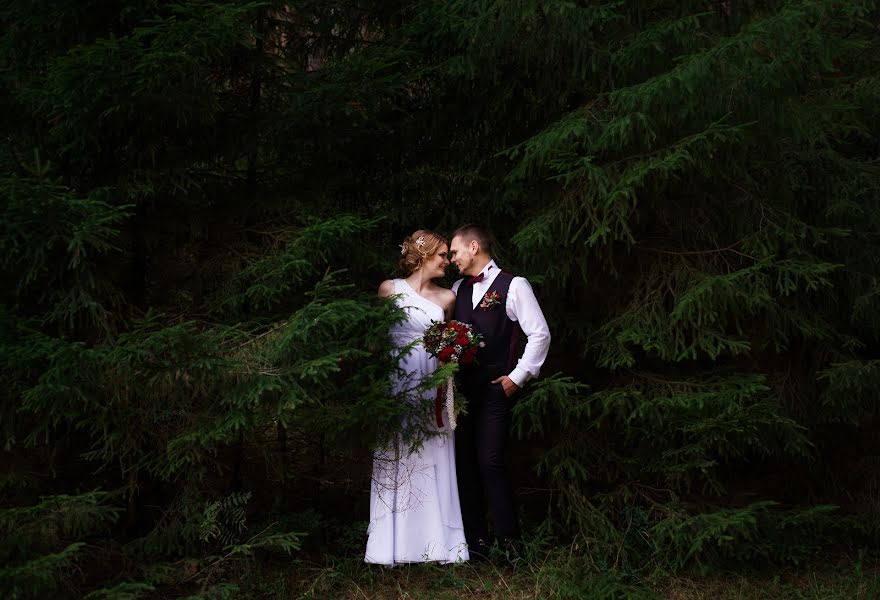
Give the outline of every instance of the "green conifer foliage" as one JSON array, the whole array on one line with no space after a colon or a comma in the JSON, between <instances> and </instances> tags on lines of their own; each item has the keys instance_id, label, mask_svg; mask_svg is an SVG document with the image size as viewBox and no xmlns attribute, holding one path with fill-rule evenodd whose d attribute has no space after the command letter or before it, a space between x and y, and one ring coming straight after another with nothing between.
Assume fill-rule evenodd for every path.
<instances>
[{"instance_id":1,"label":"green conifer foliage","mask_svg":"<svg viewBox=\"0 0 880 600\"><path fill-rule=\"evenodd\" d=\"M273 552L323 551L314 510L333 510L334 495L363 500L352 519L365 519L370 445L394 436L419 408L387 393L394 366L385 332L402 314L374 297L377 284L392 275L397 242L419 226L446 231L473 219L495 229L501 266L529 277L550 321L554 343L541 380L529 384L515 406L514 429L547 496L523 511L528 531L546 513L545 530L591 554L594 564L634 573L741 563L800 562L833 541L876 539L880 502L877 496L878 276L880 209L880 8L875 0L588 1L464 0L417 2L143 0L125 3L0 1L0 270L0 358L4 475L0 481L2 584L16 599L69 592L99 598L161 593L229 597L237 592L223 572L230 563ZM571 587L620 596L631 589L615 576ZM109 565L120 555L137 569L83 568L68 578L63 565ZM120 550L84 552L113 537ZM336 481L360 481L340 495Z\"/></svg>"},{"instance_id":2,"label":"green conifer foliage","mask_svg":"<svg viewBox=\"0 0 880 600\"><path fill-rule=\"evenodd\" d=\"M560 298L553 307L569 350L583 358L566 362L570 369L596 370L592 393L579 392L571 382L548 380L517 409L524 430L542 436L547 426L535 427L535 410L562 421L563 429L540 464L558 487L562 514L586 536L613 546L633 522L621 505L639 505L644 538L666 565L677 567L707 559L703 537L723 530L734 559L761 536L779 540L773 521L757 517L757 511L800 520L802 527L829 527L828 514L791 489L756 489L787 506L745 505L730 489L749 479L744 470L791 466L824 470L841 467L829 445L876 423L876 403L853 390L872 390L869 366L859 368L859 359L872 357L873 331L860 328L877 274L873 264L877 192L877 8L876 3L790 2L786 3L722 3L700 14L698 3L621 3L611 7L530 5L534 10L504 12L505 29L528 28L549 11L587 24L603 9L601 20L603 46L594 47L593 72L567 81L583 99L504 152L513 164L505 179L513 194L533 195L512 239L526 269L546 277L545 291ZM804 548L778 544L766 557L799 561ZM826 425L840 420L839 409L852 416L850 434ZM835 477L820 495L842 502ZM823 483L806 475L797 492ZM472 23L478 28L486 15L474 14ZM669 529L681 517L692 525ZM595 506L604 518L583 515ZM670 549L679 542L691 548L685 552ZM700 502L679 505L682 495ZM578 54L566 56L575 70ZM579 302L599 305L581 310ZM865 450L876 457L876 443Z\"/></svg>"}]
</instances>

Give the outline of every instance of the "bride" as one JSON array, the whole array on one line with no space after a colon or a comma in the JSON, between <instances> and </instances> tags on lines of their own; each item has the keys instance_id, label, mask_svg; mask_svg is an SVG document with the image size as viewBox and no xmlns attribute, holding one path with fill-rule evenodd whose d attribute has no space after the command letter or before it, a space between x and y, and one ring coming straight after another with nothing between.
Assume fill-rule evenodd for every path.
<instances>
[{"instance_id":1,"label":"bride","mask_svg":"<svg viewBox=\"0 0 880 600\"><path fill-rule=\"evenodd\" d=\"M396 441L374 453L370 503L370 521L364 562L392 566L402 563L437 561L444 563L464 561L469 558L461 517L456 476L454 438L447 419L439 413L424 415L435 435L427 436L416 452L410 453L408 445L398 436ZM406 319L389 330L393 345L400 350L399 370L407 375L392 378L392 392L396 395L414 394L413 402L427 407L434 399L437 390L423 391L418 384L433 373L438 365L437 359L430 356L418 341L431 322L450 319L456 298L451 291L435 284L432 280L443 276L449 264L447 240L432 232L418 229L402 243L400 265L406 274L405 278L383 281L379 288L380 297L394 297L395 303L406 313Z\"/></svg>"}]
</instances>

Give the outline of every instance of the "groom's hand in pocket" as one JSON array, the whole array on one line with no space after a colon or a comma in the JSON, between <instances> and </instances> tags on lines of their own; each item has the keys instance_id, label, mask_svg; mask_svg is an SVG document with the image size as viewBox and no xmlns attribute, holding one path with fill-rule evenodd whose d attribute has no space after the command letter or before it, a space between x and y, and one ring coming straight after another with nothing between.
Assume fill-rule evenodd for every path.
<instances>
[{"instance_id":1,"label":"groom's hand in pocket","mask_svg":"<svg viewBox=\"0 0 880 600\"><path fill-rule=\"evenodd\" d=\"M512 381L508 376L502 376L490 382L493 384L500 384L506 396L506 397L510 398L519 390L519 386Z\"/></svg>"}]
</instances>

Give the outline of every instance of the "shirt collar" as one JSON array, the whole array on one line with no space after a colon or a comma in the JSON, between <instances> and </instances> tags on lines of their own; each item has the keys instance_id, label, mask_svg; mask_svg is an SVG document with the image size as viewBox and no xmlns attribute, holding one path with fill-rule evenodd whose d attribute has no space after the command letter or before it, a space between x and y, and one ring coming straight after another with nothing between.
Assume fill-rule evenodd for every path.
<instances>
[{"instance_id":1,"label":"shirt collar","mask_svg":"<svg viewBox=\"0 0 880 600\"><path fill-rule=\"evenodd\" d=\"M487 279L496 274L496 272L500 270L494 259L491 259L490 261L484 268L481 272L485 279Z\"/></svg>"}]
</instances>

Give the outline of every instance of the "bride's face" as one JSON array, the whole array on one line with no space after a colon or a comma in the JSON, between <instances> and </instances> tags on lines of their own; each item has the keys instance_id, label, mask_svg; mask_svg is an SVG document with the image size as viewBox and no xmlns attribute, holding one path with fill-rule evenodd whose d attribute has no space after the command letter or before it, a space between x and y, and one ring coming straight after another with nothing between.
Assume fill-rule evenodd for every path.
<instances>
[{"instance_id":1,"label":"bride's face","mask_svg":"<svg viewBox=\"0 0 880 600\"><path fill-rule=\"evenodd\" d=\"M449 252L447 244L441 244L438 248L436 253L424 262L422 267L429 278L443 277L450 262L448 256Z\"/></svg>"}]
</instances>

